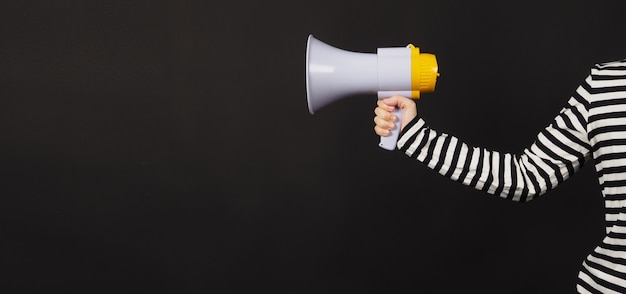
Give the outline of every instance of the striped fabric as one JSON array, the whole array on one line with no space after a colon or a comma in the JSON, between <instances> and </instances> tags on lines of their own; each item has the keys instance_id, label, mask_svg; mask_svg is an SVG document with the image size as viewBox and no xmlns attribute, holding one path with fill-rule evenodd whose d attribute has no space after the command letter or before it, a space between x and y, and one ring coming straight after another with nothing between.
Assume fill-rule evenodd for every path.
<instances>
[{"instance_id":1,"label":"striped fabric","mask_svg":"<svg viewBox=\"0 0 626 294\"><path fill-rule=\"evenodd\" d=\"M399 149L441 174L461 183L500 197L522 202L531 200L545 193L567 179L589 160L593 158L606 208L606 237L585 260L579 273L577 289L579 293L626 293L626 60L595 64L590 74L578 88L550 125L540 132L532 145L519 154L504 153L468 145L457 138L431 129L424 120L418 117L403 129L398 142Z\"/></svg>"}]
</instances>

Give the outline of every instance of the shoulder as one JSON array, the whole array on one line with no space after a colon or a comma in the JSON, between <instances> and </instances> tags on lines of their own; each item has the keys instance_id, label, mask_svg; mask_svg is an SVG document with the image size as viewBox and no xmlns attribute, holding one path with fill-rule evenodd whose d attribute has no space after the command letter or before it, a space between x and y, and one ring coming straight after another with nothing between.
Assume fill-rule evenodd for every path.
<instances>
[{"instance_id":1,"label":"shoulder","mask_svg":"<svg viewBox=\"0 0 626 294\"><path fill-rule=\"evenodd\" d=\"M625 79L626 81L626 59L621 60L617 60L605 62L598 63L593 66L590 73L590 78L589 82L593 84L595 82L601 82L601 85L595 85L598 86L609 86L604 84L608 82L613 83L618 80L621 81L622 86Z\"/></svg>"},{"instance_id":2,"label":"shoulder","mask_svg":"<svg viewBox=\"0 0 626 294\"><path fill-rule=\"evenodd\" d=\"M593 70L598 71L610 71L621 70L626 72L626 59L620 59L622 60L618 60L603 62L598 63L593 66Z\"/></svg>"}]
</instances>

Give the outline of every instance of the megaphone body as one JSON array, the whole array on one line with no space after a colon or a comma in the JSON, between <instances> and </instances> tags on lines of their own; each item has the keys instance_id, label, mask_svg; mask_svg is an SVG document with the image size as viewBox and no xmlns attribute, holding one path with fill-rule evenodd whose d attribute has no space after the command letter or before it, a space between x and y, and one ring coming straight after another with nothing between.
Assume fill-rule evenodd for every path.
<instances>
[{"instance_id":1,"label":"megaphone body","mask_svg":"<svg viewBox=\"0 0 626 294\"><path fill-rule=\"evenodd\" d=\"M438 67L435 55L431 54L420 53L420 49L410 44L405 47L378 48L376 53L364 53L348 51L336 48L318 40L310 34L307 41L306 64L306 82L308 109L311 114L328 105L343 98L361 94L376 94L380 100L396 95L400 95L419 100L421 93L433 92L438 74ZM398 118L396 125L389 136L381 137L379 146L388 150L394 150L400 130L401 112L397 108L394 113Z\"/></svg>"}]
</instances>

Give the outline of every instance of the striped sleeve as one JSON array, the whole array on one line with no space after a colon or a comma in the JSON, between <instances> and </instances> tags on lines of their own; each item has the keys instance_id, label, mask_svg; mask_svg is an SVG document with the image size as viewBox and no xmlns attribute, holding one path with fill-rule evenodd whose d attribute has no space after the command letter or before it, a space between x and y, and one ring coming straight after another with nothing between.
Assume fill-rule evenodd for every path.
<instances>
[{"instance_id":1,"label":"striped sleeve","mask_svg":"<svg viewBox=\"0 0 626 294\"><path fill-rule=\"evenodd\" d=\"M418 117L403 129L397 147L408 156L425 164L430 168L453 180L486 192L516 201L525 202L545 193L567 179L580 168L591 156L591 149L586 131L588 114L587 91L588 87L582 84L549 126L541 131L534 142L519 154L503 153L469 145L463 142L456 137L431 129L423 119Z\"/></svg>"}]
</instances>

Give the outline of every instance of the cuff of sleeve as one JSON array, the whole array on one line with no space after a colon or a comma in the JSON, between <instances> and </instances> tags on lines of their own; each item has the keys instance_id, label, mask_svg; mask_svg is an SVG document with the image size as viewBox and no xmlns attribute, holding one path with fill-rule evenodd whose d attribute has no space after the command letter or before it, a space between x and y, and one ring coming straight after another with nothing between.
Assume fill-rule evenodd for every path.
<instances>
[{"instance_id":1,"label":"cuff of sleeve","mask_svg":"<svg viewBox=\"0 0 626 294\"><path fill-rule=\"evenodd\" d=\"M427 124L423 119L418 116L416 116L413 120L408 123L399 134L399 138L397 144L397 148L402 151L406 151L415 141L420 132L425 128L427 128Z\"/></svg>"},{"instance_id":2,"label":"cuff of sleeve","mask_svg":"<svg viewBox=\"0 0 626 294\"><path fill-rule=\"evenodd\" d=\"M403 137L406 133L420 121L423 120L418 116L417 116L407 124L402 130L399 135L399 138Z\"/></svg>"}]
</instances>

